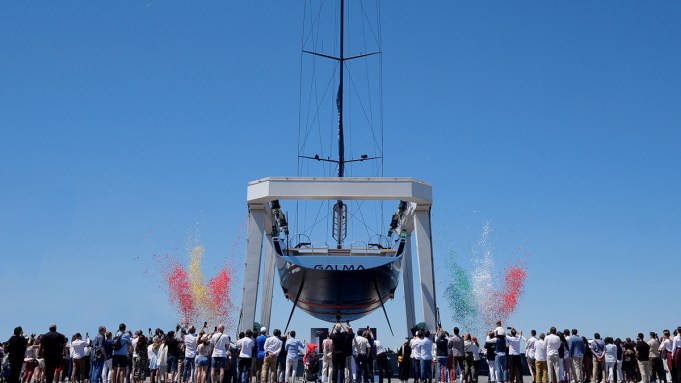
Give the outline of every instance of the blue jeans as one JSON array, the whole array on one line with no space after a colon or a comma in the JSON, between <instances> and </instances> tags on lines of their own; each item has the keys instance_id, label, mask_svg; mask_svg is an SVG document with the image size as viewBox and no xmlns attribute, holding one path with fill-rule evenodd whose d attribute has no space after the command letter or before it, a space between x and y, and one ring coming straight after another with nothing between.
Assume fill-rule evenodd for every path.
<instances>
[{"instance_id":1,"label":"blue jeans","mask_svg":"<svg viewBox=\"0 0 681 383\"><path fill-rule=\"evenodd\" d=\"M432 382L432 360L424 359L423 360L422 358L420 367L421 373L421 381L428 382Z\"/></svg>"},{"instance_id":2,"label":"blue jeans","mask_svg":"<svg viewBox=\"0 0 681 383\"><path fill-rule=\"evenodd\" d=\"M507 358L506 354L497 354L495 358L495 367L497 378L501 382L508 382L508 371L506 363Z\"/></svg>"},{"instance_id":3,"label":"blue jeans","mask_svg":"<svg viewBox=\"0 0 681 383\"><path fill-rule=\"evenodd\" d=\"M182 381L184 382L188 382L192 378L194 370L195 370L195 358L193 358L185 357L184 362L184 366L182 374Z\"/></svg>"},{"instance_id":4,"label":"blue jeans","mask_svg":"<svg viewBox=\"0 0 681 383\"><path fill-rule=\"evenodd\" d=\"M437 380L443 382L447 382L449 381L448 366L448 356L437 356Z\"/></svg>"},{"instance_id":5,"label":"blue jeans","mask_svg":"<svg viewBox=\"0 0 681 383\"><path fill-rule=\"evenodd\" d=\"M177 367L178 369L177 363L178 365L177 357L175 356L167 356L167 371L168 373L173 372L177 372Z\"/></svg>"},{"instance_id":6,"label":"blue jeans","mask_svg":"<svg viewBox=\"0 0 681 383\"><path fill-rule=\"evenodd\" d=\"M103 357L99 359L98 359L94 357L91 360L91 364L90 375L89 379L91 383L96 383L100 381L104 364L104 360L105 361Z\"/></svg>"},{"instance_id":7,"label":"blue jeans","mask_svg":"<svg viewBox=\"0 0 681 383\"><path fill-rule=\"evenodd\" d=\"M421 372L420 374L421 368L421 364L420 359L412 358L411 357L412 364L412 368L414 380L420 380L421 378Z\"/></svg>"}]
</instances>

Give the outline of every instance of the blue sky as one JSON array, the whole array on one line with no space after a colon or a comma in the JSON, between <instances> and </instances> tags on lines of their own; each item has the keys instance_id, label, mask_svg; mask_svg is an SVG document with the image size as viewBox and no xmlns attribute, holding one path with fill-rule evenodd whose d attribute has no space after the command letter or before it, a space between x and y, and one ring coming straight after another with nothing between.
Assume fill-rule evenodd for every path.
<instances>
[{"instance_id":1,"label":"blue sky","mask_svg":"<svg viewBox=\"0 0 681 383\"><path fill-rule=\"evenodd\" d=\"M134 328L173 327L172 314L152 261L154 253L183 257L189 236L198 231L206 251L206 274L228 260L242 257L247 181L273 175L295 175L302 1L197 2L119 1L115 2L1 2L0 11L0 278L3 282L3 308L0 312L0 333L9 335L16 324L38 333L55 321L65 333L95 331L100 322L110 327L124 320ZM584 332L623 336L677 326L681 310L674 303L673 266L681 251L681 50L681 3L673 1L390 1L382 4L385 153L385 176L413 176L434 185L433 231L440 292L448 276L444 260L451 251L467 266L484 222L490 222L493 251L499 267L512 261L519 248L526 250L528 277L524 296L510 322L520 328L577 327ZM402 327L399 297L388 305L398 337ZM293 322L301 328L323 325L296 312ZM366 320L385 329L384 317L379 312ZM276 311L288 314L289 304L275 298Z\"/></svg>"}]
</instances>

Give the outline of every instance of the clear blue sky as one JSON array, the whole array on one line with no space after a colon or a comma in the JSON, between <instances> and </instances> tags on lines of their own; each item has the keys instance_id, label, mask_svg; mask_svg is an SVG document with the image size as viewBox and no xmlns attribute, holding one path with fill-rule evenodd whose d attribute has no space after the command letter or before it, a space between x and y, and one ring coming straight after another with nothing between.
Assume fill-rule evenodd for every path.
<instances>
[{"instance_id":1,"label":"clear blue sky","mask_svg":"<svg viewBox=\"0 0 681 383\"><path fill-rule=\"evenodd\" d=\"M189 235L199 229L205 250L207 275L229 257L242 257L246 182L271 175L295 175L302 1L146 1L4 1L0 3L0 278L3 288L0 334L8 338L16 324L38 333L55 321L65 333L95 331L99 323L112 327L123 320L133 328L171 327L175 322L151 260L155 253L183 257ZM499 267L512 260L519 247L528 250L526 292L510 322L520 328L577 327L583 332L627 336L681 324L673 271L681 250L681 2L665 0L545 1L455 1L388 1L382 5L386 149L385 176L412 176L432 183L434 192L433 226L440 292L447 276L442 258L453 250L466 265L484 222L492 222L491 242ZM398 337L403 329L399 296L388 305ZM297 312L294 329L323 325ZM287 316L290 304L276 301L277 317ZM386 329L381 312L365 321ZM272 158L272 139L276 137L277 160Z\"/></svg>"}]
</instances>

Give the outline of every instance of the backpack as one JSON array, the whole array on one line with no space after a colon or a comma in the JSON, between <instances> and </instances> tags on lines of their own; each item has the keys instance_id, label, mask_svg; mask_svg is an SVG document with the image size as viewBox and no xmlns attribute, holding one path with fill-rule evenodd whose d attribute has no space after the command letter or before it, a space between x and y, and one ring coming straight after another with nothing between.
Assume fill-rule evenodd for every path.
<instances>
[{"instance_id":1,"label":"backpack","mask_svg":"<svg viewBox=\"0 0 681 383\"><path fill-rule=\"evenodd\" d=\"M115 336L113 343L113 349L116 351L120 350L123 346L121 337L122 339L123 332L121 332Z\"/></svg>"}]
</instances>

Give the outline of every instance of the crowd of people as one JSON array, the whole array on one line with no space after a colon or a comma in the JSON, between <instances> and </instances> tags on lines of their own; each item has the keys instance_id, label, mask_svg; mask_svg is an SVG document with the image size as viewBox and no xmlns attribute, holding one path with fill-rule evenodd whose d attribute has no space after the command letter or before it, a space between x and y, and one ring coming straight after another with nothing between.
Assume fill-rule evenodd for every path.
<instances>
[{"instance_id":1,"label":"crowd of people","mask_svg":"<svg viewBox=\"0 0 681 383\"><path fill-rule=\"evenodd\" d=\"M276 328L270 336L264 326L256 333L250 329L239 334L235 340L225 333L225 325L217 325L210 332L206 323L198 330L193 326L178 326L173 330L128 331L125 324L120 324L114 334L101 325L94 337L77 333L68 338L57 331L56 325L50 325L48 333L26 335L19 326L0 350L3 361L3 380L8 383L143 383L147 380L151 383L294 383L300 378L297 374L300 356L319 362L318 370L307 370L305 380L332 383L373 383L377 374L380 383L390 379L389 349L385 348L368 327L354 331L349 322L343 324L338 321L325 334L319 333L319 345L297 340L295 330L284 334ZM590 341L575 329L559 331L554 327L538 335L533 329L528 338L514 328L504 328L497 322L497 327L487 333L484 342L454 326L451 334L439 325L432 334L428 329L412 330L412 336L397 349L397 377L403 383L407 383L411 378L414 383L477 383L479 373L486 362L489 383L523 383L523 362L529 371L532 383L663 383L681 383L681 327L674 331L664 330L661 337L651 331L646 339L640 332L635 339L603 338L597 332Z\"/></svg>"},{"instance_id":2,"label":"crowd of people","mask_svg":"<svg viewBox=\"0 0 681 383\"><path fill-rule=\"evenodd\" d=\"M256 335L251 329L241 332L235 340L225 333L225 325L216 326L209 332L206 323L197 331L194 326L177 327L167 332L157 328L154 332L149 328L146 336L140 329L134 332L128 331L125 324L120 324L114 334L101 325L92 339L87 332L84 338L79 332L69 338L58 332L56 325L50 325L48 333L26 335L21 327L16 328L13 335L0 350L5 362L4 381L11 383L120 383L166 383L293 383L298 380L298 362L306 347L305 342L297 339L295 330L284 334L276 328L270 336L263 326ZM385 350L370 332L365 331L348 339L347 345L332 345L335 337L328 336L317 345L307 349L320 361L313 380L328 381L332 370L331 359L350 347L352 362L348 364L348 375L365 382L373 381L373 359L385 368L381 372L389 379ZM344 328L343 336L352 331L349 323ZM356 363L352 357L353 349L358 358Z\"/></svg>"},{"instance_id":3,"label":"crowd of people","mask_svg":"<svg viewBox=\"0 0 681 383\"><path fill-rule=\"evenodd\" d=\"M523 360L525 360L533 383L615 383L619 382L634 383L681 383L681 326L674 331L664 330L661 338L654 332L650 332L647 338L640 332L635 340L607 337L603 339L596 332L591 340L579 334L577 329L559 331L552 326L547 333L537 334L535 330L530 331L531 336L527 339L522 332L510 327L504 329L499 321L496 328L488 332L482 347L474 335L467 333L462 334L456 326L451 335L439 326L433 338L428 330L414 331L412 338L405 341L398 351L399 380L405 383L412 377L415 382L430 383L434 380L441 382L477 383L481 363L487 363L489 383L523 383Z\"/></svg>"}]
</instances>

